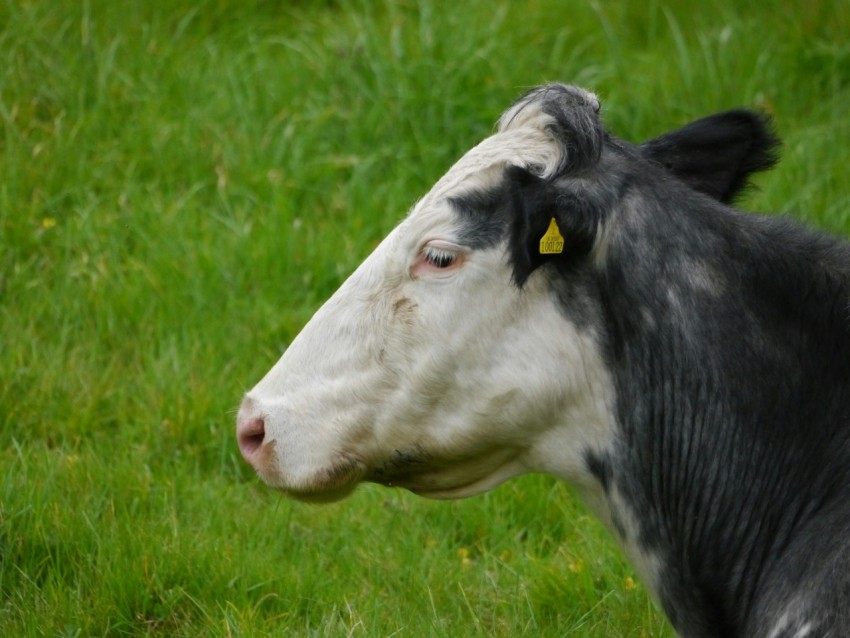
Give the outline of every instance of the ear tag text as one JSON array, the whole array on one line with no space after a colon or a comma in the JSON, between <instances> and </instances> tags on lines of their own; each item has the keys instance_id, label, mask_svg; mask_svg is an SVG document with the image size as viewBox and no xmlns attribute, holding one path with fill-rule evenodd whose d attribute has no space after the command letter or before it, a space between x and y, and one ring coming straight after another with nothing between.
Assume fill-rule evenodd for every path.
<instances>
[{"instance_id":1,"label":"ear tag text","mask_svg":"<svg viewBox=\"0 0 850 638\"><path fill-rule=\"evenodd\" d=\"M552 217L547 230L540 240L539 249L540 254L562 254L564 246L564 238L561 234L555 218Z\"/></svg>"}]
</instances>

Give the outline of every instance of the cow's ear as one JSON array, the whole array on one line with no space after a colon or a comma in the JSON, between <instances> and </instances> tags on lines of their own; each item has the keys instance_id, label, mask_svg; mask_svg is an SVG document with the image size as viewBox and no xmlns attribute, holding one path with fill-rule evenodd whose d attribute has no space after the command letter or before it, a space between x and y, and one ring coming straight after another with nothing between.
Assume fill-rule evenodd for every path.
<instances>
[{"instance_id":1,"label":"cow's ear","mask_svg":"<svg viewBox=\"0 0 850 638\"><path fill-rule=\"evenodd\" d=\"M641 144L640 149L643 155L661 164L670 172L696 190L725 203L732 203L747 187L752 174L772 168L778 160L778 150L781 144L768 117L748 110L732 110L703 118Z\"/></svg>"},{"instance_id":2,"label":"cow's ear","mask_svg":"<svg viewBox=\"0 0 850 638\"><path fill-rule=\"evenodd\" d=\"M558 188L555 183L540 177L521 167L509 166L506 170L511 223L508 246L514 282L521 288L536 269L547 263L554 262L563 266L568 266L588 254L593 246L597 231L598 216L591 203L573 192Z\"/></svg>"}]
</instances>

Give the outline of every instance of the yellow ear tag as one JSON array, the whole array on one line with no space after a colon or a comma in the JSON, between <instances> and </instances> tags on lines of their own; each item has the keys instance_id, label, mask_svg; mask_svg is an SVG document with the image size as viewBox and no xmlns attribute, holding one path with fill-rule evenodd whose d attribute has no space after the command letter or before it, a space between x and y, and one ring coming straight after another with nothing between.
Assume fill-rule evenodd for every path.
<instances>
[{"instance_id":1,"label":"yellow ear tag","mask_svg":"<svg viewBox=\"0 0 850 638\"><path fill-rule=\"evenodd\" d=\"M554 217L552 217L547 230L540 240L539 250L540 254L559 254L563 252L564 244L564 239L560 232L559 228Z\"/></svg>"}]
</instances>

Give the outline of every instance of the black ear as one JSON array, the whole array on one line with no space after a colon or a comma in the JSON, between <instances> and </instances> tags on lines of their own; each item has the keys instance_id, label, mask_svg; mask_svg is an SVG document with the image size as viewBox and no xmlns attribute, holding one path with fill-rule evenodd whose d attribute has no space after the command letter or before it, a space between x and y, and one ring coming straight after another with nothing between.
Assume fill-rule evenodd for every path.
<instances>
[{"instance_id":1,"label":"black ear","mask_svg":"<svg viewBox=\"0 0 850 638\"><path fill-rule=\"evenodd\" d=\"M513 280L521 288L533 272L542 265L551 262L566 267L587 255L593 247L598 225L599 215L590 201L518 166L509 166L506 170L506 178L510 224L508 249L513 271ZM557 231L553 233L553 220Z\"/></svg>"},{"instance_id":2,"label":"black ear","mask_svg":"<svg viewBox=\"0 0 850 638\"><path fill-rule=\"evenodd\" d=\"M645 142L639 146L643 155L662 164L669 171L694 189L725 203L732 203L748 185L752 174L771 168L778 160L778 152L781 142L774 132L769 117L747 110L732 110L695 121L681 128Z\"/></svg>"}]
</instances>

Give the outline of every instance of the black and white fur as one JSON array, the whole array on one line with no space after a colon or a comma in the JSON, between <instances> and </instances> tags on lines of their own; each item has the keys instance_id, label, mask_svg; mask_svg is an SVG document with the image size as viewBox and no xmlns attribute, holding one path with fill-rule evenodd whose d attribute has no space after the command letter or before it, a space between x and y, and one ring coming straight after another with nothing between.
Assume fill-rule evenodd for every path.
<instances>
[{"instance_id":1,"label":"black and white fur","mask_svg":"<svg viewBox=\"0 0 850 638\"><path fill-rule=\"evenodd\" d=\"M499 131L461 159L309 323L275 367L245 398L238 420L239 447L264 480L296 497L314 500L342 498L362 479L405 487L428 497L453 498L481 492L520 472L549 472L572 482L614 533L681 636L751 636L782 638L844 635L850 625L850 255L847 244L806 230L788 219L742 213L729 206L751 173L773 165L777 141L762 118L744 110L717 115L638 146L616 139L603 128L598 98L576 86L548 85L527 93L501 116ZM540 255L537 244L554 217L566 240L563 254Z\"/></svg>"}]
</instances>

